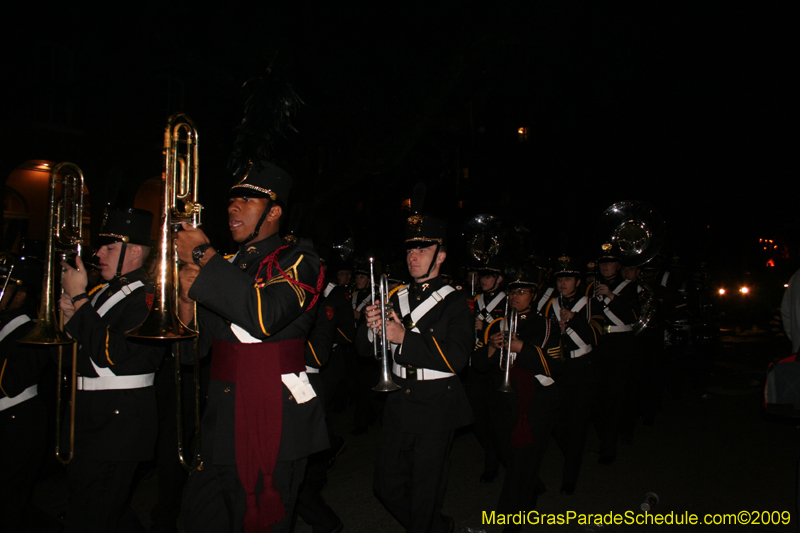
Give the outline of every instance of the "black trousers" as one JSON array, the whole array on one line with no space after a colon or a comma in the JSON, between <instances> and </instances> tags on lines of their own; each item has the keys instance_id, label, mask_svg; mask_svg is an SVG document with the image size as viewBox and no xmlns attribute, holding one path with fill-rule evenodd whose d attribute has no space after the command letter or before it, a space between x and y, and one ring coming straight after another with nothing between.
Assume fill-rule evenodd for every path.
<instances>
[{"instance_id":1,"label":"black trousers","mask_svg":"<svg viewBox=\"0 0 800 533\"><path fill-rule=\"evenodd\" d=\"M219 465L207 464L202 471L192 473L189 477L185 493L184 503L185 529L187 533L199 532L236 533L244 531L244 516L246 508L246 495L238 474L236 465ZM282 533L290 531L291 522L298 491L303 480L307 459L303 458L295 461L278 461L273 475L275 487L281 495L284 507L285 517L280 523L271 527L272 533Z\"/></svg>"},{"instance_id":2,"label":"black trousers","mask_svg":"<svg viewBox=\"0 0 800 533\"><path fill-rule=\"evenodd\" d=\"M399 522L411 533L438 533L446 530L447 524L440 513L445 496L449 467L449 453L455 431L445 431L430 433L408 433L399 431L387 424L383 427L381 445L377 459L374 480L374 490L378 498Z\"/></svg>"},{"instance_id":3,"label":"black trousers","mask_svg":"<svg viewBox=\"0 0 800 533\"><path fill-rule=\"evenodd\" d=\"M70 498L67 512L65 532L69 533L82 532L136 532L145 530L129 506L129 495L134 474L139 463L135 461L97 461L76 456L72 459L67 468L70 485Z\"/></svg>"}]
</instances>

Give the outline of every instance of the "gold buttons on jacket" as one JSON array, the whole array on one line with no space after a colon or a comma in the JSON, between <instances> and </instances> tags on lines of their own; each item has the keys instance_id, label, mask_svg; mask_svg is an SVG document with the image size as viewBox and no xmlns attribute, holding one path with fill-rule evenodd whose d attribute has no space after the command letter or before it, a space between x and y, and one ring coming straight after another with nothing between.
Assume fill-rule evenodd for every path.
<instances>
[{"instance_id":1,"label":"gold buttons on jacket","mask_svg":"<svg viewBox=\"0 0 800 533\"><path fill-rule=\"evenodd\" d=\"M224 393L229 393L231 390L231 388L229 387L225 387L223 390Z\"/></svg>"},{"instance_id":2,"label":"gold buttons on jacket","mask_svg":"<svg viewBox=\"0 0 800 533\"><path fill-rule=\"evenodd\" d=\"M405 392L406 394L410 394L411 393L410 389L406 389Z\"/></svg>"}]
</instances>

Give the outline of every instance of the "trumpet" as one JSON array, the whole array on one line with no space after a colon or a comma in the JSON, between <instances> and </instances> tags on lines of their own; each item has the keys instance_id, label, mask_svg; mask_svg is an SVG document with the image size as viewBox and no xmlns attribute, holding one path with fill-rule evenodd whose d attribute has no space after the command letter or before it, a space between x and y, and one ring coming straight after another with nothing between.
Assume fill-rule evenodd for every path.
<instances>
[{"instance_id":1,"label":"trumpet","mask_svg":"<svg viewBox=\"0 0 800 533\"><path fill-rule=\"evenodd\" d=\"M57 367L58 377L56 396L56 414L55 451L57 460L65 465L71 461L74 455L75 419L77 364L77 343L63 332L63 314L57 314L55 297L56 285L54 269L57 264L74 254L80 256L82 243L81 239L84 207L84 177L81 169L72 163L62 162L54 167L50 173L48 211L47 241L45 255L45 273L43 281L42 296L36 325L30 333L19 341L26 344L49 345L59 346ZM62 456L60 448L61 440L61 380L67 381L67 375L62 376L63 347L72 343L72 368L69 380L71 386L70 409L69 448L66 458ZM56 194L60 186L60 194Z\"/></svg>"},{"instance_id":2,"label":"trumpet","mask_svg":"<svg viewBox=\"0 0 800 533\"><path fill-rule=\"evenodd\" d=\"M513 393L514 389L510 380L510 372L517 354L511 351L511 341L516 335L519 317L517 309L511 307L509 310L509 305L507 300L506 305L506 316L503 322L504 334L508 336L500 350L500 356L499 363L500 369L504 372L502 385L498 388L498 392Z\"/></svg>"},{"instance_id":3,"label":"trumpet","mask_svg":"<svg viewBox=\"0 0 800 533\"><path fill-rule=\"evenodd\" d=\"M373 387L373 391L380 392L391 392L401 388L392 380L389 367L390 363L390 356L388 352L386 336L386 321L391 311L391 305L389 300L388 277L383 273L380 280L379 291L380 313L382 317L380 347L380 356L378 353L378 347L379 341L373 331L373 348L374 356L381 361L381 376L377 385ZM374 257L369 257L370 269L371 295L373 303L375 301L376 293L376 288L374 268Z\"/></svg>"},{"instance_id":4,"label":"trumpet","mask_svg":"<svg viewBox=\"0 0 800 533\"><path fill-rule=\"evenodd\" d=\"M182 323L178 315L179 288L178 281L179 260L173 244L173 235L183 221L199 227L202 207L198 202L198 133L191 119L184 114L178 113L169 117L165 130L163 154L164 160L163 181L164 185L155 286L155 298L147 318L138 326L127 333L130 337L176 341L193 338L195 394L195 443L194 466L185 458L182 425L181 364L180 343L174 344L177 411L178 453L180 464L189 471L202 470L200 423L200 381L198 356L197 331L192 330ZM195 303L194 316L197 310Z\"/></svg>"}]
</instances>

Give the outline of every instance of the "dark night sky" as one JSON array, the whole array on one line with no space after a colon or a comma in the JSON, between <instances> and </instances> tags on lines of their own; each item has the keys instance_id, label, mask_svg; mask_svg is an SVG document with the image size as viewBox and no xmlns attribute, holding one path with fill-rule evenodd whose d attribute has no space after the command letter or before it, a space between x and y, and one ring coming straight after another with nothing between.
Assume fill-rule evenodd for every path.
<instances>
[{"instance_id":1,"label":"dark night sky","mask_svg":"<svg viewBox=\"0 0 800 533\"><path fill-rule=\"evenodd\" d=\"M303 227L314 235L340 222L367 236L394 208L419 180L428 183L427 208L463 218L479 212L516 216L554 250L574 243L613 201L639 198L660 210L668 225L667 249L722 262L741 256L761 233L786 239L796 255L795 168L790 132L798 121L789 91L796 93L796 40L790 26L794 13L775 4L641 2L637 3L447 3L417 8L406 3L316 7L264 5L252 12L220 7L215 10L137 7L118 17L97 11L39 12L37 19L23 19L6 36L6 71L20 73L5 102L10 119L2 128L7 170L29 158L82 160L93 191L104 191L112 169L125 176L128 188L159 172L159 132L170 112L185 111L201 126L203 187L212 197L208 210L221 210L226 182L224 167L242 107L241 82L260 74L277 51L276 69L289 78L306 103L297 119L298 130L283 147L284 161L300 184L298 197L315 216ZM49 80L27 67L39 42L56 40L73 50L77 78L65 89L75 107L71 123L84 133L79 141L56 143L45 130L29 127L25 102L31 92L53 95L41 86ZM163 75L182 80L184 92L180 110L172 100L161 106ZM527 143L516 142L516 128L527 125L532 135ZM470 179L457 181L454 171L468 166ZM466 202L462 211L453 207L459 198Z\"/></svg>"}]
</instances>

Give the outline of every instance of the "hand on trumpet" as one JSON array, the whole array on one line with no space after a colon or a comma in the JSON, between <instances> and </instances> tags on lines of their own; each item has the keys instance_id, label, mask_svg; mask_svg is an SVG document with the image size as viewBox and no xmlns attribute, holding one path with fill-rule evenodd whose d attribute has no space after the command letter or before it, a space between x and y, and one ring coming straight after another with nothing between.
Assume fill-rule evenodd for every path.
<instances>
[{"instance_id":1,"label":"hand on trumpet","mask_svg":"<svg viewBox=\"0 0 800 533\"><path fill-rule=\"evenodd\" d=\"M492 357L496 351L507 346L507 332L497 332L489 337L488 357ZM512 352L519 353L522 349L524 342L518 339L515 333L510 343L510 351Z\"/></svg>"},{"instance_id":2,"label":"hand on trumpet","mask_svg":"<svg viewBox=\"0 0 800 533\"><path fill-rule=\"evenodd\" d=\"M181 222L183 230L175 233L174 242L180 260L188 264L195 264L192 255L193 250L198 246L202 244L209 243L210 241L203 231L186 222ZM212 248L208 248L205 253L201 262L204 265L217 252Z\"/></svg>"},{"instance_id":3,"label":"hand on trumpet","mask_svg":"<svg viewBox=\"0 0 800 533\"><path fill-rule=\"evenodd\" d=\"M406 331L402 323L393 310L390 313L390 319L386 324L386 338L392 343L402 345ZM376 301L375 305L367 306L365 310L366 314L366 320L367 326L373 329L374 334L381 335L382 320L379 303Z\"/></svg>"}]
</instances>

